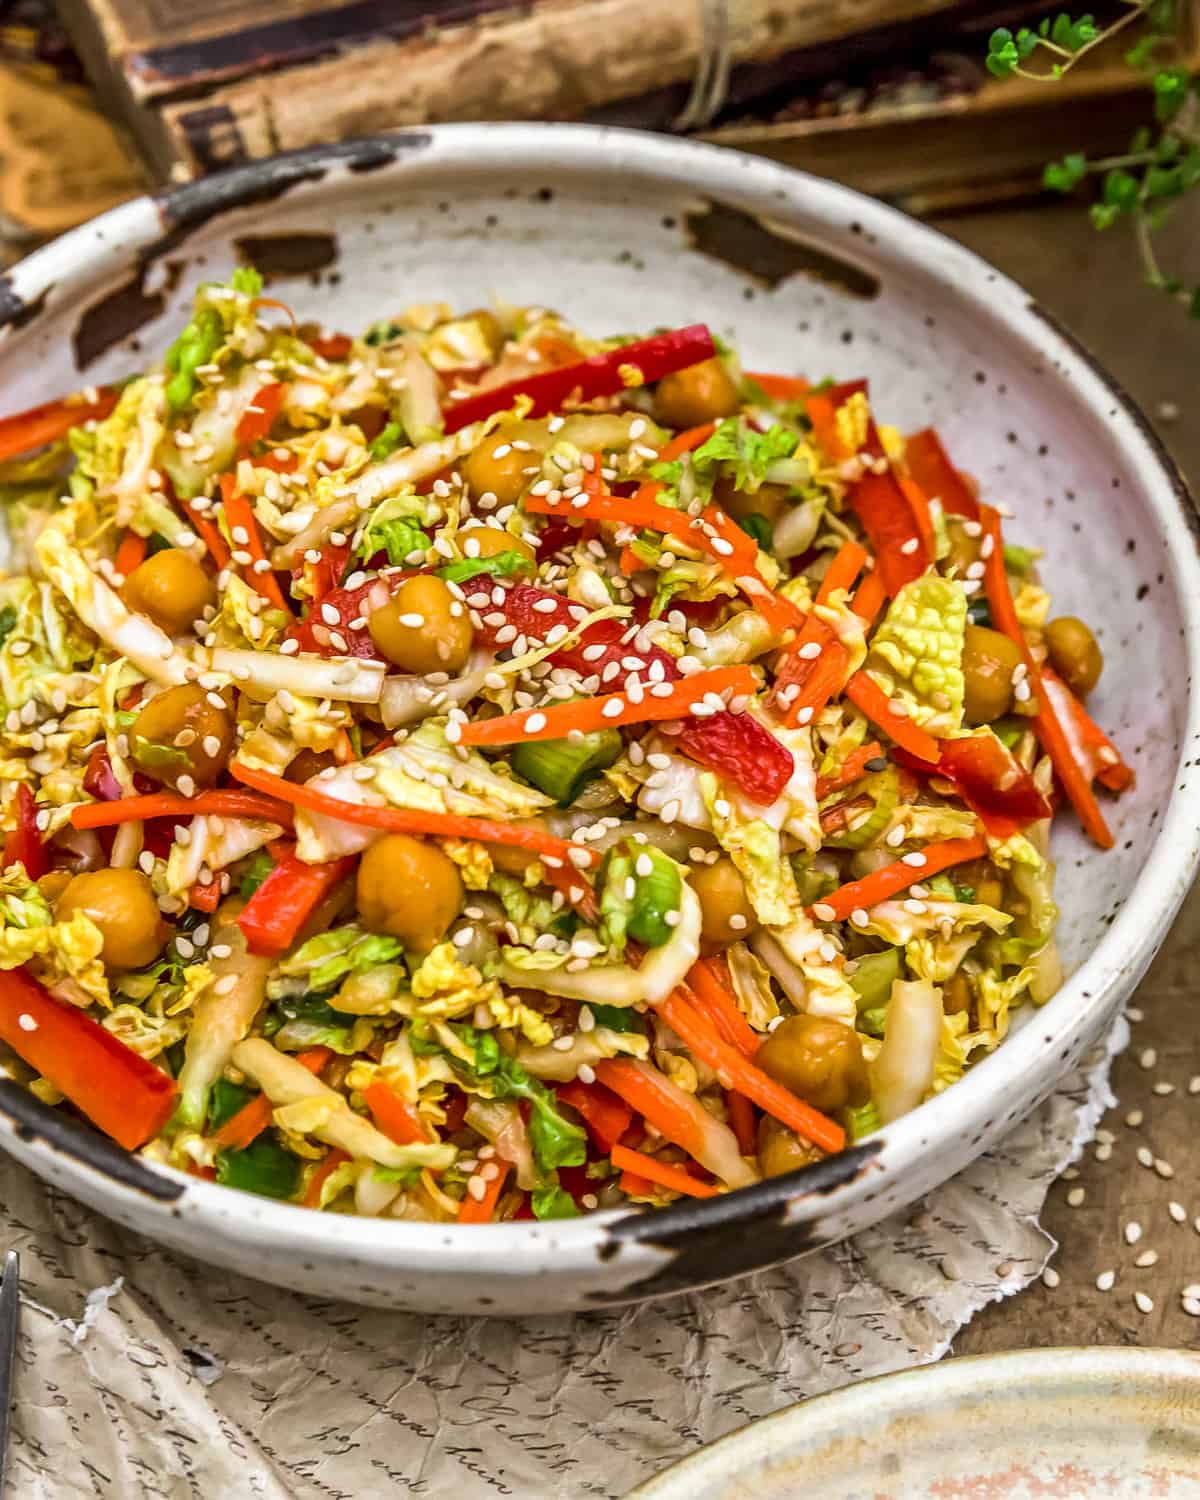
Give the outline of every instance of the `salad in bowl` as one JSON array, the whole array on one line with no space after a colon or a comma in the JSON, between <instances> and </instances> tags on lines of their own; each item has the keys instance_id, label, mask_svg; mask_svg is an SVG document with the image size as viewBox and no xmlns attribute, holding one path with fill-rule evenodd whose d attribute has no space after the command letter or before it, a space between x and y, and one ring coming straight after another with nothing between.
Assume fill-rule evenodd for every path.
<instances>
[{"instance_id":1,"label":"salad in bowl","mask_svg":"<svg viewBox=\"0 0 1200 1500\"><path fill-rule=\"evenodd\" d=\"M353 336L293 320L247 268L199 290L192 320L146 373L0 421L7 569L0 582L0 772L6 833L0 889L0 1025L8 1074L150 1160L313 1210L437 1222L545 1218L718 1195L840 1152L954 1083L1060 984L1049 829L1068 806L1099 846L1112 844L1100 800L1131 785L1132 773L1084 705L1103 663L1088 625L1053 613L1031 537L1006 542L1000 507L955 466L933 429L905 435L885 424L888 392L814 376L747 371L706 325L594 339L545 308L412 306Z\"/></svg>"}]
</instances>

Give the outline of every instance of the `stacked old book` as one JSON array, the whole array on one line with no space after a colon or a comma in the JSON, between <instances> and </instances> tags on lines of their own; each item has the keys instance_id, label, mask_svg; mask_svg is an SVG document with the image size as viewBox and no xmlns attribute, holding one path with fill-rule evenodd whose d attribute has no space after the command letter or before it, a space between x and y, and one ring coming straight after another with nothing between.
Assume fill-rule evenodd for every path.
<instances>
[{"instance_id":1,"label":"stacked old book","mask_svg":"<svg viewBox=\"0 0 1200 1500\"><path fill-rule=\"evenodd\" d=\"M1046 158L1086 137L1096 146L1117 145L1145 113L1145 93L1121 57L1127 43L1094 54L1057 87L990 79L982 65L989 30L1042 14L1045 5L999 0L349 0L59 0L59 9L108 109L124 123L157 178L179 180L283 150L441 120L580 119L697 133L831 175L920 210L1026 191Z\"/></svg>"}]
</instances>

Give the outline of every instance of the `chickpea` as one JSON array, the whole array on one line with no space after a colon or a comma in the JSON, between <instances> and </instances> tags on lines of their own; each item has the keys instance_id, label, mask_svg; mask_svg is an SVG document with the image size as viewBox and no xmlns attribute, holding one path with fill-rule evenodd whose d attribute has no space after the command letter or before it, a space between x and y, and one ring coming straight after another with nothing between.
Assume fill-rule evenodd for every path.
<instances>
[{"instance_id":1,"label":"chickpea","mask_svg":"<svg viewBox=\"0 0 1200 1500\"><path fill-rule=\"evenodd\" d=\"M377 649L392 663L410 673L423 674L438 671L454 674L462 670L469 656L474 634L465 605L452 594L444 581L432 575L418 575L403 582L385 604L371 612L368 618L368 630Z\"/></svg>"},{"instance_id":2,"label":"chickpea","mask_svg":"<svg viewBox=\"0 0 1200 1500\"><path fill-rule=\"evenodd\" d=\"M954 873L955 884L974 890L975 903L1002 908L1004 899L1003 877L997 867L989 859L980 859L959 866Z\"/></svg>"},{"instance_id":3,"label":"chickpea","mask_svg":"<svg viewBox=\"0 0 1200 1500\"><path fill-rule=\"evenodd\" d=\"M1045 631L1045 641L1051 664L1074 694L1082 699L1096 686L1103 668L1103 657L1095 636L1088 626L1078 618L1067 616L1057 618L1049 622Z\"/></svg>"},{"instance_id":4,"label":"chickpea","mask_svg":"<svg viewBox=\"0 0 1200 1500\"><path fill-rule=\"evenodd\" d=\"M522 538L515 536L510 532L494 526L475 526L463 531L459 538L464 555L468 558L488 558L515 551L532 563L537 559L532 546Z\"/></svg>"},{"instance_id":5,"label":"chickpea","mask_svg":"<svg viewBox=\"0 0 1200 1500\"><path fill-rule=\"evenodd\" d=\"M764 483L756 492L738 490L729 476L723 476L714 485L713 496L720 506L734 519L740 522L756 515L761 516L773 527L787 508L787 486Z\"/></svg>"},{"instance_id":6,"label":"chickpea","mask_svg":"<svg viewBox=\"0 0 1200 1500\"><path fill-rule=\"evenodd\" d=\"M463 905L464 890L458 867L438 847L426 841L401 834L390 834L371 844L361 859L357 876L357 906L364 923L371 929L400 939L411 951L426 952L441 940Z\"/></svg>"},{"instance_id":7,"label":"chickpea","mask_svg":"<svg viewBox=\"0 0 1200 1500\"><path fill-rule=\"evenodd\" d=\"M760 1120L757 1133L757 1152L760 1169L765 1177L778 1177L821 1160L823 1154L820 1149L803 1140L796 1134L771 1116L764 1114Z\"/></svg>"},{"instance_id":8,"label":"chickpea","mask_svg":"<svg viewBox=\"0 0 1200 1500\"><path fill-rule=\"evenodd\" d=\"M964 718L971 726L989 723L1007 713L1012 704L1013 674L1021 659L1021 651L1008 637L995 630L967 622L965 630L962 666L964 677Z\"/></svg>"},{"instance_id":9,"label":"chickpea","mask_svg":"<svg viewBox=\"0 0 1200 1500\"><path fill-rule=\"evenodd\" d=\"M537 862L538 856L531 851L511 845L492 844L487 846L495 870L501 873L510 875L523 880L526 872L531 865Z\"/></svg>"},{"instance_id":10,"label":"chickpea","mask_svg":"<svg viewBox=\"0 0 1200 1500\"><path fill-rule=\"evenodd\" d=\"M183 550L168 547L148 557L127 577L122 590L123 601L133 611L147 615L168 634L174 636L191 630L206 608L215 604L215 587L212 579L202 566Z\"/></svg>"},{"instance_id":11,"label":"chickpea","mask_svg":"<svg viewBox=\"0 0 1200 1500\"><path fill-rule=\"evenodd\" d=\"M337 763L336 757L330 752L319 752L303 747L290 763L285 773L285 779L298 784L309 781L323 770L334 767Z\"/></svg>"},{"instance_id":12,"label":"chickpea","mask_svg":"<svg viewBox=\"0 0 1200 1500\"><path fill-rule=\"evenodd\" d=\"M969 1012L972 1000L972 990L967 976L959 969L946 983L943 988L943 1009L945 1014L953 1015Z\"/></svg>"},{"instance_id":13,"label":"chickpea","mask_svg":"<svg viewBox=\"0 0 1200 1500\"><path fill-rule=\"evenodd\" d=\"M865 1103L869 1097L869 1085L866 1067L857 1033L839 1021L830 1018L801 1014L787 1019L771 1033L755 1055L756 1064L771 1077L818 1109L827 1112Z\"/></svg>"},{"instance_id":14,"label":"chickpea","mask_svg":"<svg viewBox=\"0 0 1200 1500\"><path fill-rule=\"evenodd\" d=\"M38 887L45 900L52 906L57 902L73 878L69 870L63 869L55 869L40 877L37 882Z\"/></svg>"},{"instance_id":15,"label":"chickpea","mask_svg":"<svg viewBox=\"0 0 1200 1500\"><path fill-rule=\"evenodd\" d=\"M730 858L721 858L715 864L694 866L690 874L690 883L701 904L702 918L701 936L702 946L708 951L720 949L747 936L757 928L758 920L748 899L742 878Z\"/></svg>"},{"instance_id":16,"label":"chickpea","mask_svg":"<svg viewBox=\"0 0 1200 1500\"><path fill-rule=\"evenodd\" d=\"M965 577L968 568L980 559L980 537L970 535L965 528L964 520L960 517L950 515L946 517L948 538L950 551L944 561L947 571L952 565L958 577Z\"/></svg>"},{"instance_id":17,"label":"chickpea","mask_svg":"<svg viewBox=\"0 0 1200 1500\"><path fill-rule=\"evenodd\" d=\"M719 358L714 357L667 376L658 382L655 392L655 409L660 420L673 428L686 429L736 414L740 404L737 389Z\"/></svg>"},{"instance_id":18,"label":"chickpea","mask_svg":"<svg viewBox=\"0 0 1200 1500\"><path fill-rule=\"evenodd\" d=\"M75 875L59 898L56 907L57 920L64 921L81 911L95 923L103 938L101 957L106 966L117 969L139 968L152 962L161 951L166 934L149 879L140 870L109 868Z\"/></svg>"},{"instance_id":19,"label":"chickpea","mask_svg":"<svg viewBox=\"0 0 1200 1500\"><path fill-rule=\"evenodd\" d=\"M200 788L214 785L231 756L235 738L235 720L230 706L217 707L216 696L196 684L182 684L159 693L146 704L134 722L130 735L133 758L141 769L163 783L186 791L186 783L181 787L184 776Z\"/></svg>"},{"instance_id":20,"label":"chickpea","mask_svg":"<svg viewBox=\"0 0 1200 1500\"><path fill-rule=\"evenodd\" d=\"M540 460L538 453L513 447L509 436L501 432L490 434L461 464L461 473L472 494L477 497L489 492L495 495L501 505L513 504L520 498L535 476L525 471L539 468Z\"/></svg>"}]
</instances>

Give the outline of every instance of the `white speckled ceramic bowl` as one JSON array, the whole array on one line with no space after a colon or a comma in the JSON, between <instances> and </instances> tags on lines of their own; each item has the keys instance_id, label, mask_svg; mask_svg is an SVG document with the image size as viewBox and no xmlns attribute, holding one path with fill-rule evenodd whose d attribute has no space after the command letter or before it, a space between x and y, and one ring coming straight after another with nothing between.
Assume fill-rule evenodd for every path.
<instances>
[{"instance_id":1,"label":"white speckled ceramic bowl","mask_svg":"<svg viewBox=\"0 0 1200 1500\"><path fill-rule=\"evenodd\" d=\"M751 157L634 133L577 127L459 125L297 154L127 204L42 250L0 280L0 411L15 411L83 383L127 375L171 339L198 280L226 273L239 255L280 272L274 289L306 317L356 329L397 305L446 298L465 308L491 297L550 304L595 333L705 320L738 340L748 368L870 377L879 415L907 430L936 421L956 458L1015 513L1011 537L1046 547L1048 578L1061 608L1086 615L1099 630L1108 664L1096 709L1138 770L1138 787L1111 810L1117 849L1103 856L1065 819L1057 841L1064 955L1074 972L1058 996L959 1085L847 1155L748 1190L651 1214L611 1212L573 1221L462 1228L323 1216L142 1166L8 1084L0 1084L0 1143L44 1177L125 1224L206 1261L313 1292L433 1312L544 1312L658 1295L738 1275L833 1242L908 1204L962 1167L1040 1100L1102 1032L1147 966L1187 888L1197 860L1198 721L1193 675L1200 636L1200 580L1194 518L1180 478L1139 414L1079 347L1018 287L939 234L855 193Z\"/></svg>"},{"instance_id":2,"label":"white speckled ceramic bowl","mask_svg":"<svg viewBox=\"0 0 1200 1500\"><path fill-rule=\"evenodd\" d=\"M800 1494L820 1493L827 1500L907 1500L915 1495L947 1500L1119 1500L1200 1500L1200 1356L1193 1352L1132 1348L1040 1349L948 1361L851 1385L747 1425L639 1486L626 1500L792 1500Z\"/></svg>"}]
</instances>

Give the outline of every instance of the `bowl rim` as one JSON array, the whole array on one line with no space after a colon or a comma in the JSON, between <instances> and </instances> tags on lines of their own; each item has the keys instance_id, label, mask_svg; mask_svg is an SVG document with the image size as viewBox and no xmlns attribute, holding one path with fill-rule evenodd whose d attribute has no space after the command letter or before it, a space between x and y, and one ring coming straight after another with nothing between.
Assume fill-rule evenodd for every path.
<instances>
[{"instance_id":1,"label":"bowl rim","mask_svg":"<svg viewBox=\"0 0 1200 1500\"><path fill-rule=\"evenodd\" d=\"M124 203L34 252L0 277L0 328L20 328L62 293L94 285L98 239L113 269L224 214L296 191L320 193L329 169L402 175L408 165L422 161L449 172L532 169L577 171L584 176L632 175L719 200L754 204L785 222L797 215L814 236L854 224L903 265L921 259L984 322L998 322L1049 361L1056 386L1068 378L1078 401L1115 428L1122 452L1137 459L1141 485L1161 528L1172 586L1179 601L1191 679L1200 681L1200 518L1175 461L1135 403L1068 330L1017 283L933 227L840 184L726 147L610 126L567 124L443 124L300 150L252 163ZM137 1198L144 1212L179 1214L184 1194L188 1217L236 1224L241 1243L399 1262L407 1251L423 1256L434 1250L448 1273L479 1269L482 1251L491 1274L523 1274L514 1253L541 1239L565 1262L588 1262L623 1241L670 1249L689 1236L745 1220L784 1215L789 1226L848 1210L879 1184L871 1161L898 1177L939 1137L950 1137L978 1102L951 1088L886 1128L876 1140L814 1167L720 1196L651 1211L606 1210L569 1220L463 1226L316 1214L297 1205L248 1197L155 1163L154 1176L179 1184L176 1206L148 1203L144 1194L83 1154L46 1139L51 1151L66 1151L86 1175L103 1178L103 1194ZM1108 1010L1114 989L1137 981L1164 936L1200 862L1200 822L1187 762L1190 747L1200 747L1200 690L1190 687L1177 771L1157 834L1130 892L1096 947L1038 1014L1047 1024L1021 1028L971 1071L999 1102L1005 1076L1015 1079L1044 1059L1047 1030L1061 1046ZM0 1109L0 1138L30 1131Z\"/></svg>"}]
</instances>

